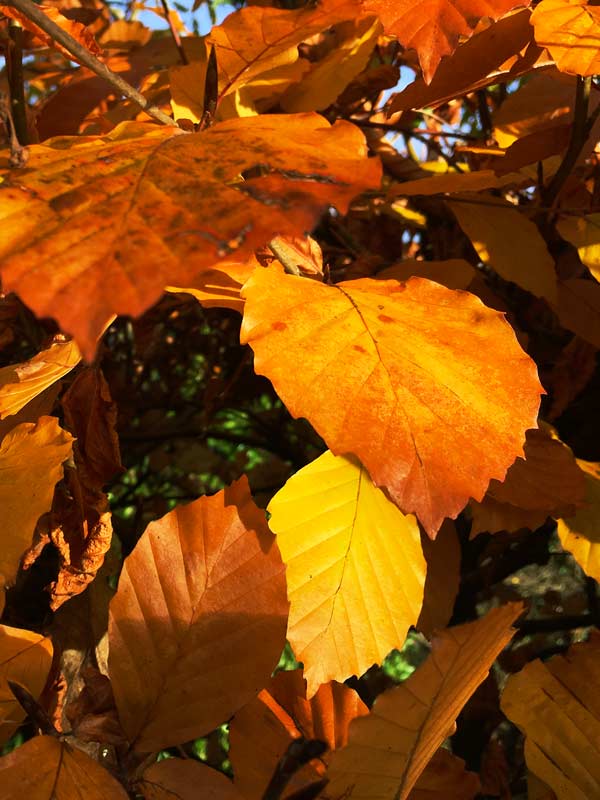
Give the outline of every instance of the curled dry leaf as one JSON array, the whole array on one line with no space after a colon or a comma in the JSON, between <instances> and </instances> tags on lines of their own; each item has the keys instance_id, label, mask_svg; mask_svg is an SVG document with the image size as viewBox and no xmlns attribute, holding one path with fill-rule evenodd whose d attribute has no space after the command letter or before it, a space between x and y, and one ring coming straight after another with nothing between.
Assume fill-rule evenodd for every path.
<instances>
[{"instance_id":1,"label":"curled dry leaf","mask_svg":"<svg viewBox=\"0 0 600 800\"><path fill-rule=\"evenodd\" d=\"M354 800L403 800L413 796L411 792L444 739L446 738L463 706L486 676L494 660L513 635L512 624L523 611L523 604L515 603L493 610L479 620L442 631L432 640L432 652L425 662L401 685L385 692L378 697L370 714L351 722L348 744L333 754L329 770L330 781L323 794L324 800L337 800L351 795Z\"/></svg>"},{"instance_id":2,"label":"curled dry leaf","mask_svg":"<svg viewBox=\"0 0 600 800\"><path fill-rule=\"evenodd\" d=\"M564 549L569 551L586 574L600 582L600 530L598 522L600 513L600 464L577 459L577 463L581 469L585 479L585 501L575 514L558 520L558 534Z\"/></svg>"},{"instance_id":3,"label":"curled dry leaf","mask_svg":"<svg viewBox=\"0 0 600 800\"><path fill-rule=\"evenodd\" d=\"M23 423L7 434L0 443L0 505L3 515L0 537L0 611L4 604L4 588L14 580L24 551L31 545L34 531L38 519L50 509L56 483L63 477L62 463L72 454L72 436L60 428L57 419L52 417L41 417L37 423Z\"/></svg>"},{"instance_id":4,"label":"curled dry leaf","mask_svg":"<svg viewBox=\"0 0 600 800\"><path fill-rule=\"evenodd\" d=\"M586 800L600 796L600 679L598 668L600 653L600 638L596 633L590 641L572 646L565 655L558 655L544 662L537 660L530 662L518 673L509 677L501 699L502 711L525 733L525 756L529 769L555 791L558 800Z\"/></svg>"},{"instance_id":5,"label":"curled dry leaf","mask_svg":"<svg viewBox=\"0 0 600 800\"><path fill-rule=\"evenodd\" d=\"M268 679L284 647L288 607L285 591L284 568L273 536L268 529L262 512L254 505L245 478L216 494L179 507L148 527L131 554L125 561L117 592L110 605L109 636L109 672L122 725L135 750L150 752L207 734L257 694Z\"/></svg>"},{"instance_id":6,"label":"curled dry leaf","mask_svg":"<svg viewBox=\"0 0 600 800\"><path fill-rule=\"evenodd\" d=\"M221 262L218 269L210 269L200 275L194 283L194 288L186 288L170 286L166 287L166 291L174 293L183 293L191 295L204 307L208 308L217 307L227 308L243 313L244 302L240 295L241 288L251 275L254 269L259 266L254 256L249 261L240 263L232 262Z\"/></svg>"},{"instance_id":7,"label":"curled dry leaf","mask_svg":"<svg viewBox=\"0 0 600 800\"><path fill-rule=\"evenodd\" d=\"M356 459L337 456L329 451L293 475L268 505L270 529L275 532L286 570L290 611L287 635L297 657L304 665L309 697L313 696L320 685L331 680L343 681L352 675L361 675L374 663L381 663L390 650L401 647L410 626L416 623L422 606L426 567L417 523L412 515L404 515L371 480L367 472Z\"/></svg>"},{"instance_id":8,"label":"curled dry leaf","mask_svg":"<svg viewBox=\"0 0 600 800\"><path fill-rule=\"evenodd\" d=\"M23 363L0 368L0 419L16 414L28 403L73 369L81 359L81 355L76 344L71 341L58 341L32 358Z\"/></svg>"},{"instance_id":9,"label":"curled dry leaf","mask_svg":"<svg viewBox=\"0 0 600 800\"><path fill-rule=\"evenodd\" d=\"M220 772L194 760L186 760L175 758L169 758L154 764L145 771L142 779L136 787L146 800L222 800L249 800L240 794L230 779Z\"/></svg>"},{"instance_id":10,"label":"curled dry leaf","mask_svg":"<svg viewBox=\"0 0 600 800\"><path fill-rule=\"evenodd\" d=\"M47 679L52 661L53 649L50 639L30 631L0 625L0 745L4 744L16 730L25 717L25 712L14 696L7 682L9 680L23 686L36 700L41 694Z\"/></svg>"},{"instance_id":11,"label":"curled dry leaf","mask_svg":"<svg viewBox=\"0 0 600 800\"><path fill-rule=\"evenodd\" d=\"M63 329L73 334L88 359L93 355L97 338L114 314L139 315L160 297L165 285L192 286L197 276L228 257L241 262L276 234L297 235L311 229L323 211L333 203L344 213L354 195L379 184L381 170L376 159L368 159L364 137L356 127L342 120L332 126L317 114L248 117L221 123L199 134L184 134L177 129L143 123L122 123L106 137L74 137L32 146L27 171L6 171L0 193L0 232L3 288L15 291L40 316L55 316ZM68 251L68 263L61 258Z\"/></svg>"},{"instance_id":12,"label":"curled dry leaf","mask_svg":"<svg viewBox=\"0 0 600 800\"><path fill-rule=\"evenodd\" d=\"M49 736L37 736L0 759L0 799L7 800L76 800L84 796L86 800L128 800L128 794L119 782L105 769L83 752L56 738Z\"/></svg>"},{"instance_id":13,"label":"curled dry leaf","mask_svg":"<svg viewBox=\"0 0 600 800\"><path fill-rule=\"evenodd\" d=\"M531 15L535 38L539 45L548 49L558 68L563 72L585 76L600 73L600 53L597 42L600 38L600 9L586 0L542 0Z\"/></svg>"},{"instance_id":14,"label":"curled dry leaf","mask_svg":"<svg viewBox=\"0 0 600 800\"><path fill-rule=\"evenodd\" d=\"M67 18L59 9L49 5L39 5L38 8L53 22L74 38L93 55L97 56L102 53L102 49L98 44L93 36L81 22ZM22 12L10 5L0 5L0 13L19 22L22 27L34 34L39 46L53 47L60 51L69 61L77 61L77 57L67 50L33 22Z\"/></svg>"},{"instance_id":15,"label":"curled dry leaf","mask_svg":"<svg viewBox=\"0 0 600 800\"><path fill-rule=\"evenodd\" d=\"M257 270L244 287L245 306L241 337L254 349L256 372L267 376L294 417L306 417L335 454L356 454L377 486L385 487L402 511L415 513L432 539L446 516L455 517L471 497L481 499L491 478L501 479L521 450L526 430L535 425L541 390L534 362L521 350L504 315L485 307L478 298L464 292L454 292L425 279L413 278L405 283L364 279L329 286L269 270ZM302 370L290 369L290 357L302 364Z\"/></svg>"},{"instance_id":16,"label":"curled dry leaf","mask_svg":"<svg viewBox=\"0 0 600 800\"><path fill-rule=\"evenodd\" d=\"M306 700L306 684L301 670L277 672L267 687L257 697L238 712L230 725L230 756L234 771L234 784L246 800L261 800L280 759L284 756L292 742L301 739L322 741L328 749L319 759L314 759L294 773L282 797L299 791L323 779L332 751L347 744L349 723L355 718L368 713L368 709L354 690L343 684L335 682L322 684L310 700Z\"/></svg>"},{"instance_id":17,"label":"curled dry leaf","mask_svg":"<svg viewBox=\"0 0 600 800\"><path fill-rule=\"evenodd\" d=\"M425 82L430 84L443 57L454 53L461 37L466 38L471 36L478 22L485 17L496 20L515 7L529 4L522 0L441 0L396 0L392 3L385 0L363 0L364 10L379 16L388 35L396 36L406 49L416 49Z\"/></svg>"}]
</instances>

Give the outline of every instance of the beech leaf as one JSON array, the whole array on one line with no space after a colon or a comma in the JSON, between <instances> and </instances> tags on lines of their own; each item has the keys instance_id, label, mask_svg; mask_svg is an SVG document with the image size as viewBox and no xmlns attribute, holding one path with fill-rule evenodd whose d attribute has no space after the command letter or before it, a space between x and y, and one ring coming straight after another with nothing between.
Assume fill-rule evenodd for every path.
<instances>
[{"instance_id":1,"label":"beech leaf","mask_svg":"<svg viewBox=\"0 0 600 800\"><path fill-rule=\"evenodd\" d=\"M31 545L35 527L39 517L50 509L55 485L63 476L62 464L72 454L72 436L60 428L55 417L41 417L37 423L22 423L6 435L0 443L0 506L2 510L2 529L0 533L0 611L4 601L4 588L14 582L22 554Z\"/></svg>"},{"instance_id":2,"label":"beech leaf","mask_svg":"<svg viewBox=\"0 0 600 800\"><path fill-rule=\"evenodd\" d=\"M402 282L361 279L330 286L268 270L256 270L242 291L246 300L241 336L255 350L255 371L269 378L293 417L306 417L335 454L353 454L364 464L376 486L385 487L402 512L415 513L432 539L446 516L455 517L471 497L481 499L491 478L501 479L522 448L526 430L535 425L541 389L534 364L520 348L503 314L485 307L476 296L448 289L421 277Z\"/></svg>"},{"instance_id":3,"label":"beech leaf","mask_svg":"<svg viewBox=\"0 0 600 800\"><path fill-rule=\"evenodd\" d=\"M577 462L584 476L585 484L585 500L581 507L577 509L573 515L564 517L558 520L558 534L564 549L569 551L586 574L600 582L600 529L598 523L600 512L600 464L577 459Z\"/></svg>"},{"instance_id":4,"label":"beech leaf","mask_svg":"<svg viewBox=\"0 0 600 800\"><path fill-rule=\"evenodd\" d=\"M461 709L487 675L494 660L513 635L512 624L523 611L523 604L513 603L493 610L479 620L442 631L433 639L431 655L402 685L382 693L376 700L371 713L352 722L347 745L333 754L329 770L330 781L323 794L324 800L330 800L350 796L355 800L406 800L441 743L448 735Z\"/></svg>"},{"instance_id":5,"label":"beech leaf","mask_svg":"<svg viewBox=\"0 0 600 800\"><path fill-rule=\"evenodd\" d=\"M70 340L66 342L56 342L24 363L4 367L0 369L0 420L15 414L28 403L69 372L80 362L81 356L76 344Z\"/></svg>"},{"instance_id":6,"label":"beech leaf","mask_svg":"<svg viewBox=\"0 0 600 800\"><path fill-rule=\"evenodd\" d=\"M543 0L536 7L531 16L531 23L534 27L535 38L539 45L548 49L559 70L571 74L590 76L600 72L600 51L597 44L600 39L600 9L586 0Z\"/></svg>"},{"instance_id":7,"label":"beech leaf","mask_svg":"<svg viewBox=\"0 0 600 800\"><path fill-rule=\"evenodd\" d=\"M378 15L381 20L388 35L396 36L404 47L416 49L425 82L430 83L443 57L450 55L457 49L460 37L467 38L471 36L478 22L485 16L495 20L517 6L529 4L524 0L443 0L363 0L364 10Z\"/></svg>"},{"instance_id":8,"label":"beech leaf","mask_svg":"<svg viewBox=\"0 0 600 800\"><path fill-rule=\"evenodd\" d=\"M275 541L266 524L263 513L253 504L245 477L219 493L176 508L160 520L151 523L124 564L117 593L110 604L109 637L109 673L122 726L137 751L149 752L193 739L210 732L259 692L274 668L284 647L288 605L285 595L284 569Z\"/></svg>"},{"instance_id":9,"label":"beech leaf","mask_svg":"<svg viewBox=\"0 0 600 800\"><path fill-rule=\"evenodd\" d=\"M188 759L168 758L154 764L144 772L143 778L138 787L146 800L204 800L247 800L238 791L230 779L220 772L194 760Z\"/></svg>"},{"instance_id":10,"label":"beech leaf","mask_svg":"<svg viewBox=\"0 0 600 800\"><path fill-rule=\"evenodd\" d=\"M600 679L598 671L598 661L600 657L600 638L596 633L589 641L572 646L565 655L558 655L544 662L537 660L528 663L521 672L509 677L501 699L501 707L507 717L517 725L525 735L525 756L529 769L555 791L558 800L587 800L600 795Z\"/></svg>"},{"instance_id":11,"label":"beech leaf","mask_svg":"<svg viewBox=\"0 0 600 800\"><path fill-rule=\"evenodd\" d=\"M49 736L37 736L0 759L0 800L79 800L83 797L87 800L127 800L128 794L119 782L103 767L82 751L57 738Z\"/></svg>"},{"instance_id":12,"label":"beech leaf","mask_svg":"<svg viewBox=\"0 0 600 800\"><path fill-rule=\"evenodd\" d=\"M0 745L4 744L14 732L25 717L25 712L14 696L8 684L9 680L23 686L37 700L44 687L52 662L53 649L50 639L34 632L15 628L0 624Z\"/></svg>"},{"instance_id":13,"label":"beech leaf","mask_svg":"<svg viewBox=\"0 0 600 800\"><path fill-rule=\"evenodd\" d=\"M0 187L0 258L4 291L14 290L40 316L55 316L62 328L75 337L88 360L93 354L97 337L115 314L139 315L158 299L166 285L193 287L195 278L224 259L242 261L276 234L299 235L311 229L325 209L334 203L343 214L354 195L379 184L380 168L376 159L368 159L364 136L354 125L340 120L332 126L317 114L255 116L221 123L199 134L186 134L173 128L142 123L123 123L106 136L62 138L31 146L27 170L8 170Z\"/></svg>"},{"instance_id":14,"label":"beech leaf","mask_svg":"<svg viewBox=\"0 0 600 800\"><path fill-rule=\"evenodd\" d=\"M335 682L322 684L310 700L306 700L306 683L300 670L278 672L267 687L257 697L238 712L230 725L230 757L234 771L234 783L246 800L261 800L277 765L288 750L291 743L300 739L321 741L327 745L327 751L317 759L312 759L294 774L286 790L286 794L296 792L322 779L333 751L346 744L349 724L354 718L368 713L368 709L354 690L343 684Z\"/></svg>"},{"instance_id":15,"label":"beech leaf","mask_svg":"<svg viewBox=\"0 0 600 800\"><path fill-rule=\"evenodd\" d=\"M572 244L577 250L582 263L587 267L596 280L600 282L600 213L581 216L569 216L559 219L556 227L561 236Z\"/></svg>"},{"instance_id":16,"label":"beech leaf","mask_svg":"<svg viewBox=\"0 0 600 800\"><path fill-rule=\"evenodd\" d=\"M332 680L342 681L353 675L361 675L374 663L381 663L390 650L401 647L410 626L416 623L422 606L426 567L417 523L412 515L405 516L372 482L366 470L355 460L327 452L292 476L269 504L270 528L275 532L286 570L290 611L287 635L297 657L304 665L310 698L322 683Z\"/></svg>"}]
</instances>

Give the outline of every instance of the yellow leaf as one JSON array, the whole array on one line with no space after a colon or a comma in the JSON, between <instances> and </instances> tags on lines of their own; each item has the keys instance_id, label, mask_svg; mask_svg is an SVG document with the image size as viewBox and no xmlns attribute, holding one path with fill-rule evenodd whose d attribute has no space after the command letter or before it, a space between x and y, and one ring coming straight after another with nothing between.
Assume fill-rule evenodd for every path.
<instances>
[{"instance_id":1,"label":"yellow leaf","mask_svg":"<svg viewBox=\"0 0 600 800\"><path fill-rule=\"evenodd\" d=\"M416 514L432 539L446 516L456 516L471 496L481 499L492 476L501 479L522 448L526 429L535 426L541 388L534 364L518 345L513 332L501 313L485 307L478 298L465 292L455 292L423 278L412 278L405 283L367 279L348 281L332 286L264 269L255 271L241 293L246 298L241 336L255 350L255 371L267 376L294 417L306 417L335 454L354 454L366 468L375 484L384 487L403 512Z\"/></svg>"},{"instance_id":2,"label":"yellow leaf","mask_svg":"<svg viewBox=\"0 0 600 800\"><path fill-rule=\"evenodd\" d=\"M531 15L531 23L534 27L535 38L539 45L548 49L558 68L563 72L585 76L592 76L600 71L600 8L584 0L542 0Z\"/></svg>"},{"instance_id":3,"label":"yellow leaf","mask_svg":"<svg viewBox=\"0 0 600 800\"><path fill-rule=\"evenodd\" d=\"M541 235L535 225L518 210L507 202L491 195L480 194L465 197L461 200L451 200L447 201L459 224L471 241L481 260L492 267L506 280L511 281L537 296L543 297L553 303L557 302L557 283L554 262Z\"/></svg>"},{"instance_id":4,"label":"yellow leaf","mask_svg":"<svg viewBox=\"0 0 600 800\"><path fill-rule=\"evenodd\" d=\"M577 459L577 463L584 473L586 490L585 502L572 517L558 519L558 532L563 548L572 553L575 559L585 573L600 582L600 464Z\"/></svg>"},{"instance_id":5,"label":"yellow leaf","mask_svg":"<svg viewBox=\"0 0 600 800\"><path fill-rule=\"evenodd\" d=\"M19 412L24 406L73 369L81 359L81 355L77 346L73 341L53 343L50 348L40 352L28 361L21 364L8 366L0 369L0 420Z\"/></svg>"},{"instance_id":6,"label":"yellow leaf","mask_svg":"<svg viewBox=\"0 0 600 800\"><path fill-rule=\"evenodd\" d=\"M260 691L273 670L284 647L288 607L283 566L274 538L267 528L263 513L254 504L245 478L216 494L177 508L161 519L150 524L124 563L117 592L110 605L109 634L109 672L121 723L134 749L148 753L204 735L226 720Z\"/></svg>"},{"instance_id":7,"label":"yellow leaf","mask_svg":"<svg viewBox=\"0 0 600 800\"><path fill-rule=\"evenodd\" d=\"M31 545L34 530L39 517L50 509L55 485L63 476L62 464L72 453L72 436L60 428L55 417L41 417L37 423L23 423L12 430L0 441L0 506L2 510L2 528L0 532L0 606L3 606L4 590L15 578L22 554Z\"/></svg>"},{"instance_id":8,"label":"yellow leaf","mask_svg":"<svg viewBox=\"0 0 600 800\"><path fill-rule=\"evenodd\" d=\"M557 229L561 236L577 248L579 256L582 262L590 271L596 280L600 281L600 213L583 216L576 216L562 217L557 223Z\"/></svg>"},{"instance_id":9,"label":"yellow leaf","mask_svg":"<svg viewBox=\"0 0 600 800\"><path fill-rule=\"evenodd\" d=\"M299 83L289 88L281 100L281 107L289 113L325 109L334 102L347 86L366 66L373 50L382 31L382 26L377 18L369 17L365 19L352 20L337 26L335 33L341 41L320 61L313 65L309 73L303 77Z\"/></svg>"},{"instance_id":10,"label":"yellow leaf","mask_svg":"<svg viewBox=\"0 0 600 800\"><path fill-rule=\"evenodd\" d=\"M0 745L4 744L14 732L25 717L25 711L17 701L6 681L14 682L24 687L36 700L42 692L51 666L53 649L50 639L30 631L0 625Z\"/></svg>"},{"instance_id":11,"label":"yellow leaf","mask_svg":"<svg viewBox=\"0 0 600 800\"><path fill-rule=\"evenodd\" d=\"M81 800L127 800L128 794L120 783L103 767L79 749L51 736L37 736L0 759L0 800Z\"/></svg>"},{"instance_id":12,"label":"yellow leaf","mask_svg":"<svg viewBox=\"0 0 600 800\"><path fill-rule=\"evenodd\" d=\"M600 674L598 670L600 655L600 639L596 633L590 641L572 646L565 655L558 655L544 662L536 660L526 665L522 671L509 677L501 699L501 710L525 733L525 756L528 767L556 793L558 800L589 800L600 797Z\"/></svg>"},{"instance_id":13,"label":"yellow leaf","mask_svg":"<svg viewBox=\"0 0 600 800\"><path fill-rule=\"evenodd\" d=\"M405 800L444 739L448 736L461 709L487 675L494 660L513 635L512 624L523 611L522 603L513 603L493 610L479 620L442 631L433 639L431 655L404 683L379 695L369 716L358 718L351 723L348 744L333 754L329 771L330 782L323 793L324 800L351 796L353 800Z\"/></svg>"},{"instance_id":14,"label":"yellow leaf","mask_svg":"<svg viewBox=\"0 0 600 800\"><path fill-rule=\"evenodd\" d=\"M374 663L380 663L391 649L401 647L410 626L416 623L422 604L426 569L418 526L413 516L403 515L381 490L375 487L365 469L354 459L336 457L329 451L295 474L275 496L267 508L271 515L269 525L277 536L277 542L285 564L290 606L288 638L298 659L303 662L310 698L322 684L334 680L342 682L352 675L361 675Z\"/></svg>"}]
</instances>

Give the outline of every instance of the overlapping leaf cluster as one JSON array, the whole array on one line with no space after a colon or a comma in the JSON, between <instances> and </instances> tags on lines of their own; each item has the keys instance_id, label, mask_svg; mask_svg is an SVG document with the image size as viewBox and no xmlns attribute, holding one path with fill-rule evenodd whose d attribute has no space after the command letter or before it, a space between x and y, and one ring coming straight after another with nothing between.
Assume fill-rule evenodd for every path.
<instances>
[{"instance_id":1,"label":"overlapping leaf cluster","mask_svg":"<svg viewBox=\"0 0 600 800\"><path fill-rule=\"evenodd\" d=\"M597 636L546 662L517 655L522 671L508 678L474 771L446 745L457 719L479 686L496 686L489 672L526 608L517 598L492 609L501 594L467 592L478 568L556 530L556 543L585 570L589 598L600 575L598 446L574 451L565 415L594 379L596 348L600 347L600 166L597 158L599 9L581 0L541 0L532 11L524 1L321 0L292 8L253 3L230 14L204 37L188 34L178 14L163 7L170 35L157 34L107 3L55 1L40 11L70 35L62 41L23 4L2 6L9 101L0 106L7 136L0 187L0 343L6 354L0 373L0 612L0 745L9 741L26 717L29 736L0 759L0 798L314 798L473 798L479 793L507 797L525 770L491 764L504 713L523 733L533 798L537 779L560 799L600 797ZM192 502L156 506L129 539L106 488L120 473L143 506L127 447L154 434L135 393L154 391L167 361L198 430L164 436L216 470L212 441L235 441L215 494L197 490L198 465L186 471ZM429 655L404 683L369 686L370 668L404 645L410 630L418 631ZM174 343L173 328L186 340L211 342L191 365L203 375L185 384L182 351L151 366L144 360ZM210 737L229 724L229 761L189 758L189 743ZM283 439L278 466L253 500L255 468L273 437ZM236 404L257 429L242 432L222 419ZM238 337L246 352L231 370L223 340ZM297 667L274 673L288 641ZM150 100L152 121L140 109L133 87ZM45 610L19 608L28 591ZM582 622L598 625L597 602ZM275 430L271 419L281 412L287 429ZM240 450L246 434L255 463ZM152 463L152 447L136 463Z\"/></svg>"}]
</instances>

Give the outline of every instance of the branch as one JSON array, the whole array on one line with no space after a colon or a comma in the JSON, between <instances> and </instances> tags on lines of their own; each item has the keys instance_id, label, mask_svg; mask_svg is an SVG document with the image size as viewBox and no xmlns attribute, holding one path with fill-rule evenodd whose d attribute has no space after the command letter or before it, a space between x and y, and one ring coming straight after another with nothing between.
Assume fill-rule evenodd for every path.
<instances>
[{"instance_id":1,"label":"branch","mask_svg":"<svg viewBox=\"0 0 600 800\"><path fill-rule=\"evenodd\" d=\"M188 65L189 62L182 45L181 39L173 23L170 10L168 5L167 0L161 0L163 11L176 47L178 51L180 59L183 65Z\"/></svg>"},{"instance_id":2,"label":"branch","mask_svg":"<svg viewBox=\"0 0 600 800\"><path fill-rule=\"evenodd\" d=\"M32 0L9 0L8 4L18 10L53 39L60 44L80 63L109 83L123 96L127 97L134 102L151 117L166 125L177 127L174 120L152 104L138 91L91 54L87 49L68 33L46 16Z\"/></svg>"},{"instance_id":3,"label":"branch","mask_svg":"<svg viewBox=\"0 0 600 800\"><path fill-rule=\"evenodd\" d=\"M10 105L15 134L21 146L26 146L28 142L27 120L22 56L23 58L23 29L19 22L9 19L9 42L7 50L7 57L8 77L10 93Z\"/></svg>"},{"instance_id":4,"label":"branch","mask_svg":"<svg viewBox=\"0 0 600 800\"><path fill-rule=\"evenodd\" d=\"M585 77L578 76L577 79L574 115L570 142L564 157L558 169L547 188L543 192L542 201L545 206L553 206L556 199L573 168L588 138L598 114L598 108L588 120L588 110L592 81L591 77Z\"/></svg>"}]
</instances>

